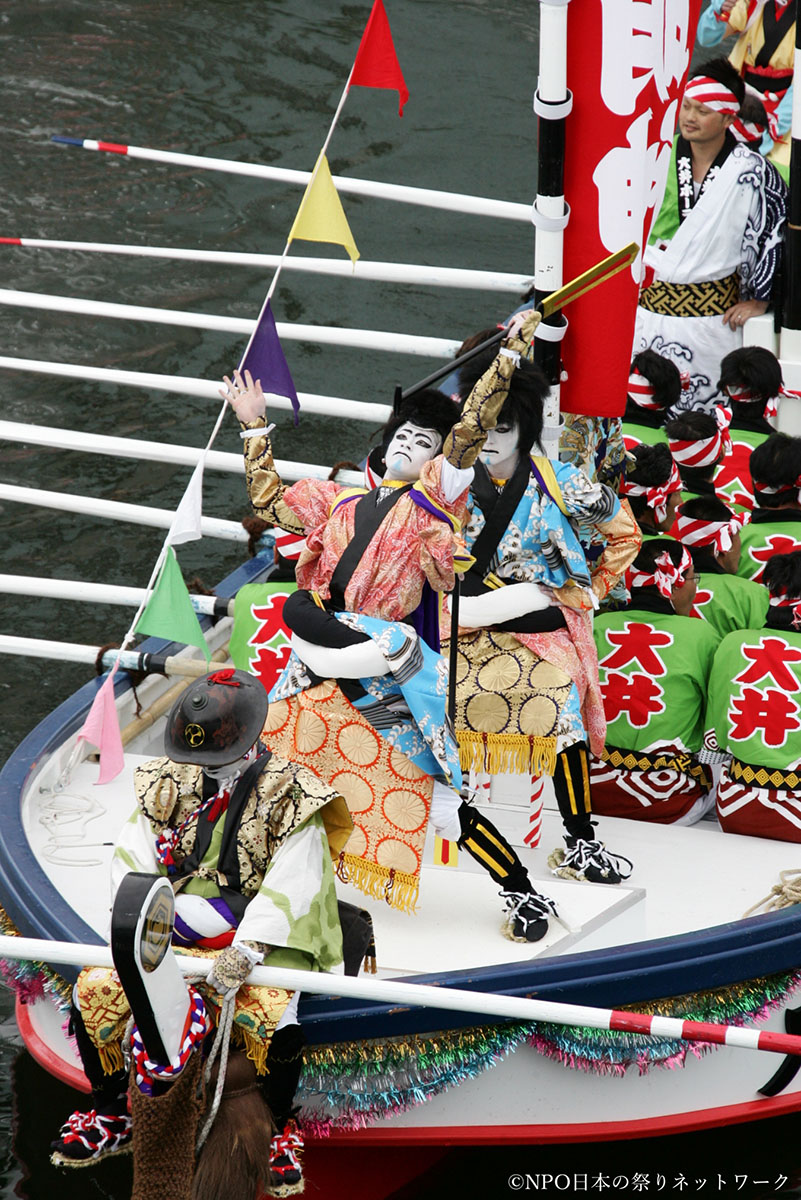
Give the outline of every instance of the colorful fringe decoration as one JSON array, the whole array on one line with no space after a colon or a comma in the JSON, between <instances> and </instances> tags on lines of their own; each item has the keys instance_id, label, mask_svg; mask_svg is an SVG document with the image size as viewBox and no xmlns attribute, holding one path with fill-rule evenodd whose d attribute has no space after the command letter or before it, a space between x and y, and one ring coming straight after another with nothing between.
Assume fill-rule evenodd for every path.
<instances>
[{"instance_id":1,"label":"colorful fringe decoration","mask_svg":"<svg viewBox=\"0 0 801 1200\"><path fill-rule=\"evenodd\" d=\"M424 1035L307 1047L297 1101L304 1130L311 1135L326 1136L335 1130L365 1128L379 1119L411 1109L490 1068L523 1043L570 1068L620 1076L634 1066L641 1076L654 1066L673 1068L683 1066L689 1053L698 1058L717 1047L709 1044L671 1041L620 1032L537 1023L518 1022ZM634 1011L747 1026L764 1017L801 986L801 971L751 980L715 992L705 991L627 1007Z\"/></svg>"},{"instance_id":2,"label":"colorful fringe decoration","mask_svg":"<svg viewBox=\"0 0 801 1200\"><path fill-rule=\"evenodd\" d=\"M411 914L415 912L419 891L419 876L383 866L352 854L341 852L335 867L335 874L343 883L351 883L366 895L378 900L384 900L392 907Z\"/></svg>"},{"instance_id":3,"label":"colorful fringe decoration","mask_svg":"<svg viewBox=\"0 0 801 1200\"><path fill-rule=\"evenodd\" d=\"M3 982L20 997L21 1003L28 1004L48 996L54 1000L59 1010L65 1014L69 1012L72 993L72 985L48 965L38 962L22 960L0 960L0 972ZM20 936L19 932L4 909L0 908L0 931L5 936Z\"/></svg>"},{"instance_id":4,"label":"colorful fringe decoration","mask_svg":"<svg viewBox=\"0 0 801 1200\"><path fill-rule=\"evenodd\" d=\"M556 764L556 737L537 737L530 735L495 733L482 733L461 729L456 731L460 763L463 772L474 771L478 773L496 774L500 773L532 775L553 775Z\"/></svg>"}]
</instances>

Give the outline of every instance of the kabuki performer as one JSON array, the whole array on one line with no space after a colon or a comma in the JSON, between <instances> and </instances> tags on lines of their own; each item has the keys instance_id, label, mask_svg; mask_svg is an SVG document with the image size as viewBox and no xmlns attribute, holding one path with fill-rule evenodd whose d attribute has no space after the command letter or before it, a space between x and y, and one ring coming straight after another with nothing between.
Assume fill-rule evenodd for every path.
<instances>
[{"instance_id":1,"label":"kabuki performer","mask_svg":"<svg viewBox=\"0 0 801 1200\"><path fill-rule=\"evenodd\" d=\"M730 633L719 645L710 678L705 747L709 762L724 760L715 800L721 827L727 832L801 842L801 599L801 552L775 555L765 567L764 581L770 594L770 605L762 630L753 628Z\"/></svg>"},{"instance_id":2,"label":"kabuki performer","mask_svg":"<svg viewBox=\"0 0 801 1200\"><path fill-rule=\"evenodd\" d=\"M705 726L707 683L719 637L707 622L690 618L697 587L692 559L685 547L669 537L645 541L630 572L631 603L627 609L601 614L594 623L601 683L608 728L606 747L590 763L595 810L606 815L660 823L693 824L711 807L711 773L699 760Z\"/></svg>"},{"instance_id":3,"label":"kabuki performer","mask_svg":"<svg viewBox=\"0 0 801 1200\"><path fill-rule=\"evenodd\" d=\"M592 631L592 613L629 566L641 542L636 523L608 485L592 481L577 467L531 454L542 432L543 402L550 388L539 367L523 361L510 380L508 397L486 439L470 489L465 539L475 563L464 577L460 598L456 701L456 724L462 767L477 773L551 774L565 831L566 853L553 870L597 882L620 883L625 860L608 853L594 832L587 760L587 745L600 754L605 730ZM599 533L605 543L591 573L578 531ZM471 363L461 370L461 389L465 392L481 363Z\"/></svg>"},{"instance_id":4,"label":"kabuki performer","mask_svg":"<svg viewBox=\"0 0 801 1200\"><path fill-rule=\"evenodd\" d=\"M92 1111L72 1114L53 1146L53 1161L61 1166L85 1166L130 1149L139 1119L145 1129L164 1119L161 1154L180 1155L180 1132L192 1106L196 1083L181 1098L182 1071L191 1051L211 1036L223 996L236 993L232 1039L255 1065L250 1090L262 1095L269 1111L257 1123L254 1145L261 1143L262 1175L252 1160L243 1164L244 1181L236 1175L235 1145L249 1146L248 1128L238 1129L236 1144L222 1147L233 1195L255 1195L261 1185L270 1197L302 1192L301 1137L293 1119L293 1100L300 1073L304 1040L297 1016L298 993L244 984L252 968L266 959L275 966L331 971L342 964L342 938L332 864L350 834L351 823L343 798L306 768L267 750L260 739L268 708L267 694L259 681L245 672L223 668L191 683L169 713L165 735L166 755L134 769L137 808L119 836L112 859L112 892L130 871L164 875L174 887L176 914L173 944L216 957L213 970L193 998L192 1019L180 1062L153 1064L133 1033L133 1060L139 1082L130 1095L133 1124L129 1112L122 1042L131 1009L114 970L86 967L77 981L71 1023L92 1093ZM161 1109L176 1096L166 1117L150 1110L153 1096ZM190 1137L190 1180L195 1145ZM270 1143L270 1116L276 1131Z\"/></svg>"},{"instance_id":5,"label":"kabuki performer","mask_svg":"<svg viewBox=\"0 0 801 1200\"><path fill-rule=\"evenodd\" d=\"M681 371L690 372L690 386L682 407L710 407L722 357L742 344L742 327L748 318L767 311L781 249L787 189L777 170L756 151L736 141L730 129L742 102L745 87L734 68L722 58L700 66L687 83L679 115L679 131L669 172L666 193L644 255L646 283L640 295L634 338L634 353L650 348L672 359Z\"/></svg>"},{"instance_id":6,"label":"kabuki performer","mask_svg":"<svg viewBox=\"0 0 801 1200\"><path fill-rule=\"evenodd\" d=\"M474 392L457 423L458 408L440 392L424 392L406 401L384 431L385 470L380 485L371 491L308 479L286 488L277 474L264 424L264 397L258 381L237 376L221 393L231 402L247 433L245 453L249 497L257 516L307 539L295 573L300 590L284 606L284 620L292 630L293 655L274 691L265 736L268 744L310 765L346 797L354 822L354 833L339 861L338 872L362 890L406 911L414 910L427 826L466 849L500 886L507 912L504 931L514 940L535 941L544 936L554 903L536 892L519 857L495 827L462 798L458 751L446 716L448 668L439 651L439 595L453 588L455 571L469 564L460 533L473 465L505 399L524 341L511 336ZM539 316L522 332L530 340Z\"/></svg>"}]
</instances>

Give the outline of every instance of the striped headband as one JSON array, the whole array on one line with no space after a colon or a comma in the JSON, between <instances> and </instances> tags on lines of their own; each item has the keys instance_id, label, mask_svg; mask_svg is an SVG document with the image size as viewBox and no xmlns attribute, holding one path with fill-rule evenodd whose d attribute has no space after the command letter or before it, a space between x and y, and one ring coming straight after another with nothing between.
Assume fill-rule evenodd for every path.
<instances>
[{"instance_id":1,"label":"striped headband","mask_svg":"<svg viewBox=\"0 0 801 1200\"><path fill-rule=\"evenodd\" d=\"M682 482L676 465L672 462L670 476L664 484L652 486L638 484L625 478L621 478L619 491L621 495L644 496L649 507L653 509L656 519L660 523L666 519L667 511L667 503L669 495L682 489Z\"/></svg>"},{"instance_id":2,"label":"striped headband","mask_svg":"<svg viewBox=\"0 0 801 1200\"><path fill-rule=\"evenodd\" d=\"M766 495L778 495L797 491L799 501L801 501L801 474L794 481L774 487L762 483L752 476L752 480L755 496Z\"/></svg>"},{"instance_id":3,"label":"striped headband","mask_svg":"<svg viewBox=\"0 0 801 1200\"><path fill-rule=\"evenodd\" d=\"M676 535L681 543L687 546L700 548L711 546L718 555L731 549L733 538L750 519L750 513L743 512L736 514L727 522L692 518L684 515L680 506L677 516L677 526Z\"/></svg>"},{"instance_id":4,"label":"striped headband","mask_svg":"<svg viewBox=\"0 0 801 1200\"><path fill-rule=\"evenodd\" d=\"M629 376L627 388L628 394L637 405L645 409L662 412L662 406L654 400L654 390L648 379L635 368Z\"/></svg>"},{"instance_id":5,"label":"striped headband","mask_svg":"<svg viewBox=\"0 0 801 1200\"><path fill-rule=\"evenodd\" d=\"M724 388L725 392L734 403L750 403L756 400L761 400L761 397L754 397L749 388L730 385ZM783 385L779 391L778 395L765 400L764 418L769 420L776 418L778 411L778 402L780 397L792 395L796 397L797 393L788 391Z\"/></svg>"},{"instance_id":6,"label":"striped headband","mask_svg":"<svg viewBox=\"0 0 801 1200\"><path fill-rule=\"evenodd\" d=\"M297 561L306 548L306 539L303 535L286 531L276 527L274 531L276 551L286 560Z\"/></svg>"},{"instance_id":7,"label":"striped headband","mask_svg":"<svg viewBox=\"0 0 801 1200\"><path fill-rule=\"evenodd\" d=\"M635 568L632 569L629 582L630 588L655 586L661 595L666 598L670 598L674 587L684 585L686 576L692 565L692 559L686 548L682 546L682 556L679 563L675 564L668 551L664 551L655 559L655 569L652 574Z\"/></svg>"},{"instance_id":8,"label":"striped headband","mask_svg":"<svg viewBox=\"0 0 801 1200\"><path fill-rule=\"evenodd\" d=\"M801 627L801 597L796 595L790 596L786 588L770 596L769 603L770 607L786 607L792 609L793 617L791 623L793 628L798 629Z\"/></svg>"},{"instance_id":9,"label":"striped headband","mask_svg":"<svg viewBox=\"0 0 801 1200\"><path fill-rule=\"evenodd\" d=\"M698 76L689 81L683 93L683 98L692 100L714 111L724 115L736 115L739 111L741 105L732 91L716 80L706 76Z\"/></svg>"},{"instance_id":10,"label":"striped headband","mask_svg":"<svg viewBox=\"0 0 801 1200\"><path fill-rule=\"evenodd\" d=\"M718 427L714 435L707 438L701 438L692 440L668 439L668 445L672 456L677 463L687 468L697 468L706 467L714 464L731 451L731 439L729 428L733 411L718 404L714 410L714 416Z\"/></svg>"}]
</instances>

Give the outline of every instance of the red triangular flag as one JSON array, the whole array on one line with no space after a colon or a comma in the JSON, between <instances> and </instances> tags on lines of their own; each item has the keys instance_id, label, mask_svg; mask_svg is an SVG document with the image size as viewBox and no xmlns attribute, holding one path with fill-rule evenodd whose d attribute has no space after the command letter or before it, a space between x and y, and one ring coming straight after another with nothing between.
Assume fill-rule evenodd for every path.
<instances>
[{"instance_id":1,"label":"red triangular flag","mask_svg":"<svg viewBox=\"0 0 801 1200\"><path fill-rule=\"evenodd\" d=\"M373 7L358 49L349 85L393 89L399 92L399 115L403 116L403 109L409 95L395 51L389 23L382 0L374 0Z\"/></svg>"}]
</instances>

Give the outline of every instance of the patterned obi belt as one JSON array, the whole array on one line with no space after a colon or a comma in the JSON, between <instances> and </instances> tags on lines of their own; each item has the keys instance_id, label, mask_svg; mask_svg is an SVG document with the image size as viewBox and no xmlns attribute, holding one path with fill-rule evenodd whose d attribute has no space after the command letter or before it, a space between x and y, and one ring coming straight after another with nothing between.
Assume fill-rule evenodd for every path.
<instances>
[{"instance_id":1,"label":"patterned obi belt","mask_svg":"<svg viewBox=\"0 0 801 1200\"><path fill-rule=\"evenodd\" d=\"M707 790L711 789L712 781L704 765L697 761L691 752L652 754L641 751L630 751L607 745L602 752L602 759L613 767L641 771L674 770L692 777Z\"/></svg>"},{"instance_id":2,"label":"patterned obi belt","mask_svg":"<svg viewBox=\"0 0 801 1200\"><path fill-rule=\"evenodd\" d=\"M698 317L721 316L739 300L739 280L736 273L722 279L695 284L675 284L657 280L641 292L639 300L640 307L660 315L680 317Z\"/></svg>"},{"instance_id":3,"label":"patterned obi belt","mask_svg":"<svg viewBox=\"0 0 801 1200\"><path fill-rule=\"evenodd\" d=\"M728 769L728 773L731 779L749 785L790 790L801 788L801 769L789 771L783 771L777 768L760 767L745 763L733 757Z\"/></svg>"}]
</instances>

